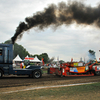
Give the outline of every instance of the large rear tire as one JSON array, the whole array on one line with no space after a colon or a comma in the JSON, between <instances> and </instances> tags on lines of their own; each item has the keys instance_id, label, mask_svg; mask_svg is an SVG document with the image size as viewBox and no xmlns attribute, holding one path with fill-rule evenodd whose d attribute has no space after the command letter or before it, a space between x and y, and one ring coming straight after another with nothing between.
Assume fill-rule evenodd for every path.
<instances>
[{"instance_id":1,"label":"large rear tire","mask_svg":"<svg viewBox=\"0 0 100 100\"><path fill-rule=\"evenodd\" d=\"M3 74L2 70L0 70L0 78L2 78Z\"/></svg>"},{"instance_id":2,"label":"large rear tire","mask_svg":"<svg viewBox=\"0 0 100 100\"><path fill-rule=\"evenodd\" d=\"M96 71L95 74L95 75L99 76L100 75L100 71Z\"/></svg>"},{"instance_id":3,"label":"large rear tire","mask_svg":"<svg viewBox=\"0 0 100 100\"><path fill-rule=\"evenodd\" d=\"M32 75L34 79L35 77L36 79L41 78L42 75L41 70L35 70Z\"/></svg>"}]
</instances>

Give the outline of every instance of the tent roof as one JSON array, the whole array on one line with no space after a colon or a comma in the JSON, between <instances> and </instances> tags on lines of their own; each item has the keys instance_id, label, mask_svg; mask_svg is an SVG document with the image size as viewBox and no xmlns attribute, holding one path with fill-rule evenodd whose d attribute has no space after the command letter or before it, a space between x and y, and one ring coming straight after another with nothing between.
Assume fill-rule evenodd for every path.
<instances>
[{"instance_id":1,"label":"tent roof","mask_svg":"<svg viewBox=\"0 0 100 100\"><path fill-rule=\"evenodd\" d=\"M14 61L22 61L22 60L19 56L18 54L13 60Z\"/></svg>"},{"instance_id":2,"label":"tent roof","mask_svg":"<svg viewBox=\"0 0 100 100\"><path fill-rule=\"evenodd\" d=\"M26 57L27 58L29 58L28 54Z\"/></svg>"},{"instance_id":3,"label":"tent roof","mask_svg":"<svg viewBox=\"0 0 100 100\"><path fill-rule=\"evenodd\" d=\"M36 55L35 57L32 61L31 59L30 62L43 62L41 61L37 58L37 57Z\"/></svg>"}]
</instances>

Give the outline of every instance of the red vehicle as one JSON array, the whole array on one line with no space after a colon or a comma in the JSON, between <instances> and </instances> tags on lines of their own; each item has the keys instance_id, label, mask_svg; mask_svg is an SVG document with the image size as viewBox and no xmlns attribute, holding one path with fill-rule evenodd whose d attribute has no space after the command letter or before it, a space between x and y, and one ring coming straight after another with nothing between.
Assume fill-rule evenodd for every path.
<instances>
[{"instance_id":1,"label":"red vehicle","mask_svg":"<svg viewBox=\"0 0 100 100\"><path fill-rule=\"evenodd\" d=\"M49 74L55 74L59 76L89 76L100 75L100 62L99 64L96 60L95 62L90 62L86 64L85 64L82 62L69 62L61 64L60 65L59 67L53 68L49 68L48 71Z\"/></svg>"}]
</instances>

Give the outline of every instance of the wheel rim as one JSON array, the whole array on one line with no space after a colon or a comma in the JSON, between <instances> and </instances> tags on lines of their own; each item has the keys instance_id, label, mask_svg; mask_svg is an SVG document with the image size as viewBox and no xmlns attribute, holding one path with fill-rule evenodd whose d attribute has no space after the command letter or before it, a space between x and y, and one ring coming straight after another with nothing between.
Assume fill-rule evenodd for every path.
<instances>
[{"instance_id":1,"label":"wheel rim","mask_svg":"<svg viewBox=\"0 0 100 100\"><path fill-rule=\"evenodd\" d=\"M95 73L98 75L100 75L100 72L98 71Z\"/></svg>"},{"instance_id":2,"label":"wheel rim","mask_svg":"<svg viewBox=\"0 0 100 100\"><path fill-rule=\"evenodd\" d=\"M38 71L37 70L34 74L35 77L38 78L40 77L40 72Z\"/></svg>"}]
</instances>

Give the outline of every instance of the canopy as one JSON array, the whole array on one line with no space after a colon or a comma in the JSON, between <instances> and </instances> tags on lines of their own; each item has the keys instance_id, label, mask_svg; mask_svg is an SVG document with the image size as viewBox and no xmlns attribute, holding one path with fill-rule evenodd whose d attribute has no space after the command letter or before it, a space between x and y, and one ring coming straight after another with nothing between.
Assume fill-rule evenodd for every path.
<instances>
[{"instance_id":1,"label":"canopy","mask_svg":"<svg viewBox=\"0 0 100 100\"><path fill-rule=\"evenodd\" d=\"M19 56L18 54L13 60L14 61L22 61L22 60Z\"/></svg>"},{"instance_id":2,"label":"canopy","mask_svg":"<svg viewBox=\"0 0 100 100\"><path fill-rule=\"evenodd\" d=\"M26 56L24 60L29 60L31 62L43 62L41 61L37 58L37 56L34 57L36 58Z\"/></svg>"},{"instance_id":3,"label":"canopy","mask_svg":"<svg viewBox=\"0 0 100 100\"><path fill-rule=\"evenodd\" d=\"M31 59L30 62L43 62L41 61L37 58L37 57L36 55L35 57L32 61Z\"/></svg>"}]
</instances>

